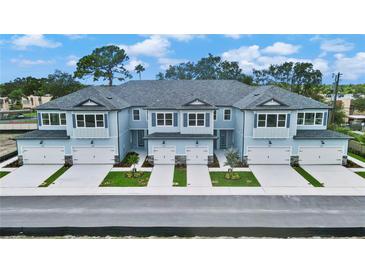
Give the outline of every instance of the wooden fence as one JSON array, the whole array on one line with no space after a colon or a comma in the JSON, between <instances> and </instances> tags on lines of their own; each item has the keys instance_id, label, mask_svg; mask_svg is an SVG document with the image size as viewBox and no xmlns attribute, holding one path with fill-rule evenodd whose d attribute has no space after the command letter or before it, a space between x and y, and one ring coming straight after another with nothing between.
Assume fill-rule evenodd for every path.
<instances>
[{"instance_id":1,"label":"wooden fence","mask_svg":"<svg viewBox=\"0 0 365 274\"><path fill-rule=\"evenodd\" d=\"M365 144L363 144L359 142L354 140L350 140L349 143L349 151L362 156L365 156Z\"/></svg>"}]
</instances>

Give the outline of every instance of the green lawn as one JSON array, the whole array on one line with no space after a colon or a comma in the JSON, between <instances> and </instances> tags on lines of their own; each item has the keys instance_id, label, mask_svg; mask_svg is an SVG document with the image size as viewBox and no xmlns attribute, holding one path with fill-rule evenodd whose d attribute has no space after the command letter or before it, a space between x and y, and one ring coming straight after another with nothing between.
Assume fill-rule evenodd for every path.
<instances>
[{"instance_id":1,"label":"green lawn","mask_svg":"<svg viewBox=\"0 0 365 274\"><path fill-rule=\"evenodd\" d=\"M69 166L63 166L43 182L39 187L47 187L51 184L57 179L65 172L71 167Z\"/></svg>"},{"instance_id":2,"label":"green lawn","mask_svg":"<svg viewBox=\"0 0 365 274\"><path fill-rule=\"evenodd\" d=\"M210 176L212 183L213 186L224 187L259 187L260 185L258 181L252 172L234 172L234 173L239 175L241 179L235 180L226 179L225 176L226 172L210 172Z\"/></svg>"},{"instance_id":3,"label":"green lawn","mask_svg":"<svg viewBox=\"0 0 365 274\"><path fill-rule=\"evenodd\" d=\"M186 187L187 185L187 177L186 168L177 168L175 167L174 171L173 186L180 187Z\"/></svg>"},{"instance_id":4,"label":"green lawn","mask_svg":"<svg viewBox=\"0 0 365 274\"><path fill-rule=\"evenodd\" d=\"M1 171L0 172L0 178L4 177L5 176L11 172Z\"/></svg>"},{"instance_id":5,"label":"green lawn","mask_svg":"<svg viewBox=\"0 0 365 274\"><path fill-rule=\"evenodd\" d=\"M365 172L357 172L355 173L364 178L365 178Z\"/></svg>"},{"instance_id":6,"label":"green lawn","mask_svg":"<svg viewBox=\"0 0 365 274\"><path fill-rule=\"evenodd\" d=\"M293 167L300 175L306 179L309 183L315 187L324 187L324 184L323 184L316 179L310 174L301 167Z\"/></svg>"},{"instance_id":7,"label":"green lawn","mask_svg":"<svg viewBox=\"0 0 365 274\"><path fill-rule=\"evenodd\" d=\"M37 117L37 112L32 112L28 113L23 113L23 116L29 118Z\"/></svg>"},{"instance_id":8,"label":"green lawn","mask_svg":"<svg viewBox=\"0 0 365 274\"><path fill-rule=\"evenodd\" d=\"M100 186L103 187L143 187L147 186L148 181L151 174L150 172L140 172L138 173L142 175L141 176L137 178L131 178L127 177L128 173L130 176L131 172L126 172L112 171L107 174Z\"/></svg>"},{"instance_id":9,"label":"green lawn","mask_svg":"<svg viewBox=\"0 0 365 274\"><path fill-rule=\"evenodd\" d=\"M347 154L352 157L365 163L365 158L361 156L354 154L350 152Z\"/></svg>"}]
</instances>

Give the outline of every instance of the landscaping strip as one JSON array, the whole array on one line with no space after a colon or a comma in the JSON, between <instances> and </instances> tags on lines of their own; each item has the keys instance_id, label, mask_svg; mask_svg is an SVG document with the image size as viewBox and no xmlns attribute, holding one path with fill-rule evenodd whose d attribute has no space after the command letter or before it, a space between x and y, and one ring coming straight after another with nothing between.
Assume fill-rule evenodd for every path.
<instances>
[{"instance_id":1,"label":"landscaping strip","mask_svg":"<svg viewBox=\"0 0 365 274\"><path fill-rule=\"evenodd\" d=\"M238 178L236 179L227 179L227 176L228 172L210 172L210 176L212 183L213 186L222 187L259 187L260 185L258 181L252 172L233 172L234 176L234 178Z\"/></svg>"},{"instance_id":2,"label":"landscaping strip","mask_svg":"<svg viewBox=\"0 0 365 274\"><path fill-rule=\"evenodd\" d=\"M359 155L354 154L349 152L348 155L356 159L365 163L365 158Z\"/></svg>"},{"instance_id":3,"label":"landscaping strip","mask_svg":"<svg viewBox=\"0 0 365 274\"><path fill-rule=\"evenodd\" d=\"M173 186L178 187L186 187L187 185L187 173L186 168L181 168L175 167L174 171Z\"/></svg>"},{"instance_id":4,"label":"landscaping strip","mask_svg":"<svg viewBox=\"0 0 365 274\"><path fill-rule=\"evenodd\" d=\"M293 167L300 175L306 179L309 183L315 187L324 187L324 184L320 182L316 179L310 174L301 167Z\"/></svg>"},{"instance_id":5,"label":"landscaping strip","mask_svg":"<svg viewBox=\"0 0 365 274\"><path fill-rule=\"evenodd\" d=\"M11 172L1 171L0 172L0 178L4 177L5 176Z\"/></svg>"},{"instance_id":6,"label":"landscaping strip","mask_svg":"<svg viewBox=\"0 0 365 274\"><path fill-rule=\"evenodd\" d=\"M151 173L149 172L135 172L137 173L130 172L110 171L104 179L100 186L101 187L143 187L147 186Z\"/></svg>"},{"instance_id":7,"label":"landscaping strip","mask_svg":"<svg viewBox=\"0 0 365 274\"><path fill-rule=\"evenodd\" d=\"M365 172L357 172L355 173L364 178L365 178Z\"/></svg>"},{"instance_id":8,"label":"landscaping strip","mask_svg":"<svg viewBox=\"0 0 365 274\"><path fill-rule=\"evenodd\" d=\"M39 187L47 187L60 177L63 173L67 171L71 166L63 166L59 169L53 174L42 183Z\"/></svg>"}]
</instances>

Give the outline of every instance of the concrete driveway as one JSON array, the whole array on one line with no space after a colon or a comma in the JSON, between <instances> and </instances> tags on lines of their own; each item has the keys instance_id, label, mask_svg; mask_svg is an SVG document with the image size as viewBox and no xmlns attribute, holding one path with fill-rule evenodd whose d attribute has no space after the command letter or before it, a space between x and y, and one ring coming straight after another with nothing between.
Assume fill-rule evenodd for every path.
<instances>
[{"instance_id":1,"label":"concrete driveway","mask_svg":"<svg viewBox=\"0 0 365 274\"><path fill-rule=\"evenodd\" d=\"M324 184L325 187L332 187L336 188L347 187L365 187L365 179L364 179L358 175L344 167L339 165L303 165L302 168L303 168L319 181Z\"/></svg>"},{"instance_id":2,"label":"concrete driveway","mask_svg":"<svg viewBox=\"0 0 365 274\"><path fill-rule=\"evenodd\" d=\"M0 179L0 188L31 188L38 187L42 183L55 172L63 166L61 165L24 165L11 172L11 173Z\"/></svg>"},{"instance_id":3,"label":"concrete driveway","mask_svg":"<svg viewBox=\"0 0 365 274\"><path fill-rule=\"evenodd\" d=\"M289 165L250 165L250 169L263 187L312 187L307 180L306 180Z\"/></svg>"},{"instance_id":4,"label":"concrete driveway","mask_svg":"<svg viewBox=\"0 0 365 274\"><path fill-rule=\"evenodd\" d=\"M62 175L51 185L48 187L56 188L91 187L98 187L102 181L112 168L112 165L101 165L74 165Z\"/></svg>"},{"instance_id":5,"label":"concrete driveway","mask_svg":"<svg viewBox=\"0 0 365 274\"><path fill-rule=\"evenodd\" d=\"M188 187L212 187L211 178L210 180L209 170L207 165L187 165L187 183Z\"/></svg>"},{"instance_id":6,"label":"concrete driveway","mask_svg":"<svg viewBox=\"0 0 365 274\"><path fill-rule=\"evenodd\" d=\"M153 169L147 186L150 187L172 187L173 183L174 165L155 165Z\"/></svg>"}]
</instances>

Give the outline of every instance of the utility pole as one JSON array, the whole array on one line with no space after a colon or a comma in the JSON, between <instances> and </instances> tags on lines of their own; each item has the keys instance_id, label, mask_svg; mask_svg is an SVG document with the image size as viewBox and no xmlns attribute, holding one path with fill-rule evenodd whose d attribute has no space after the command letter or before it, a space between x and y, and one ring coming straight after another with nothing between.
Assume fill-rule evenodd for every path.
<instances>
[{"instance_id":1,"label":"utility pole","mask_svg":"<svg viewBox=\"0 0 365 274\"><path fill-rule=\"evenodd\" d=\"M334 80L333 88L334 94L333 106L332 110L331 121L333 124L334 122L336 107L338 93L338 89L340 78L342 75L339 71L337 74L333 74Z\"/></svg>"}]
</instances>

